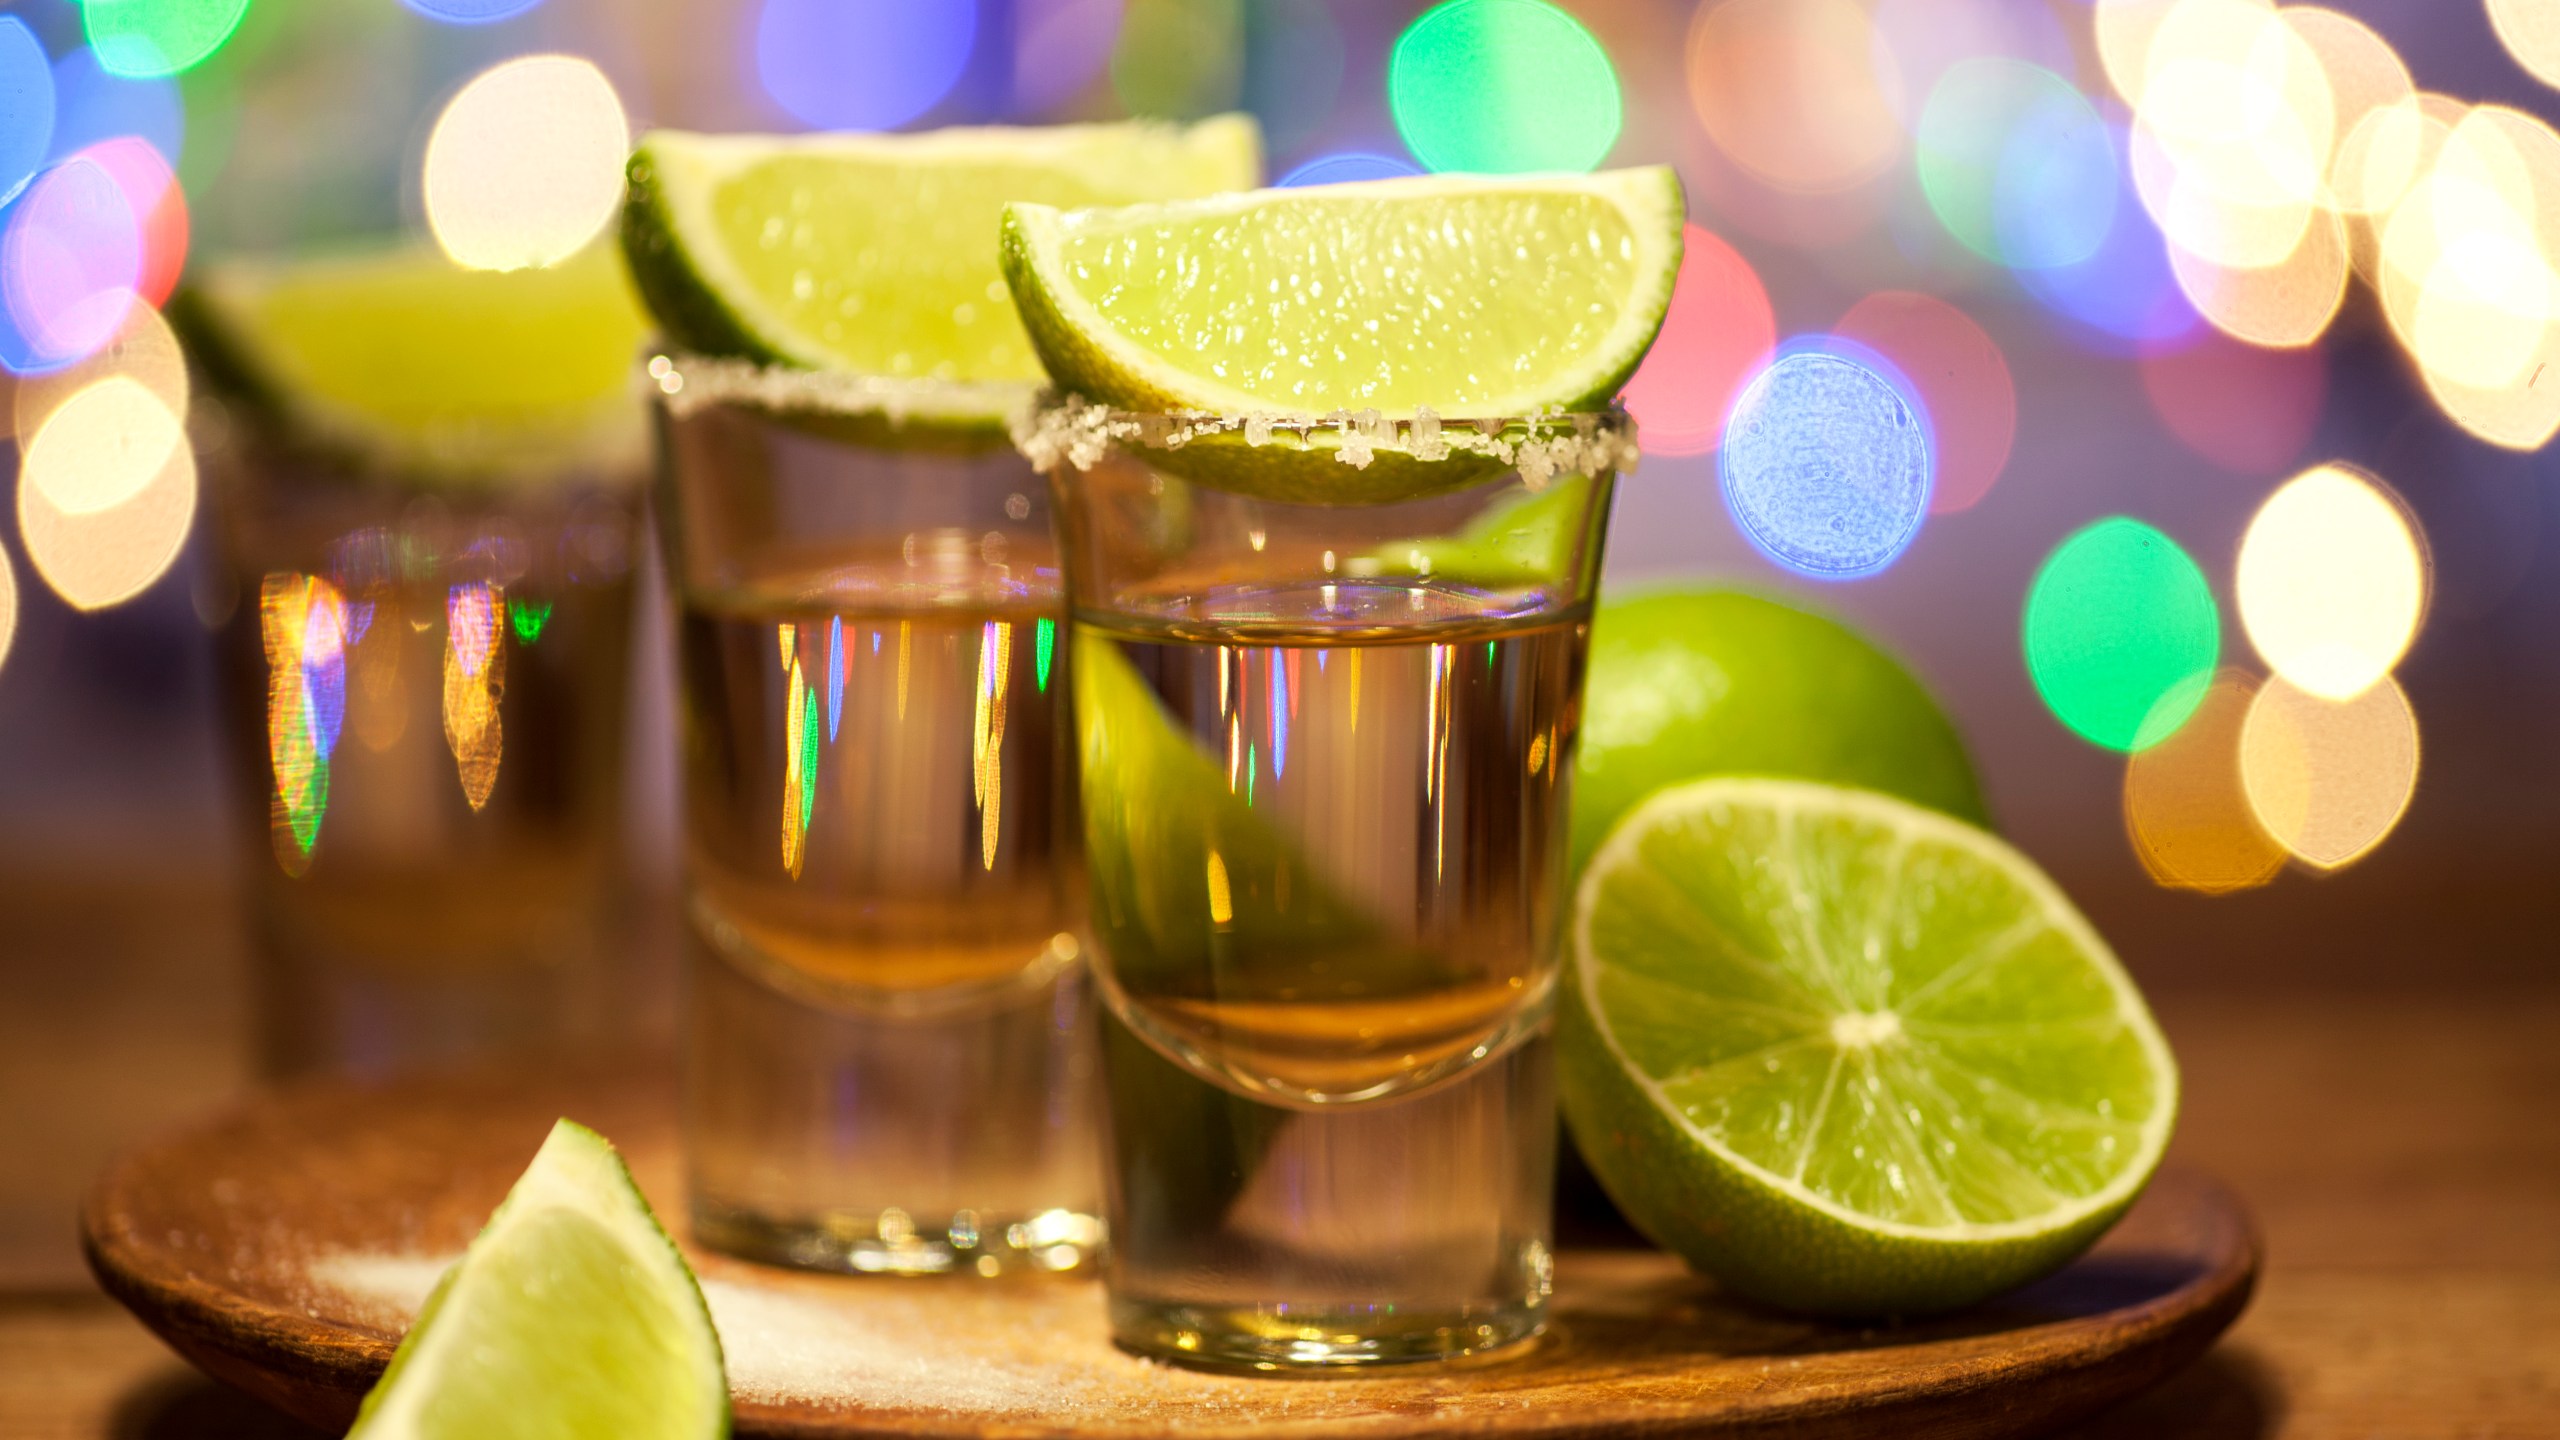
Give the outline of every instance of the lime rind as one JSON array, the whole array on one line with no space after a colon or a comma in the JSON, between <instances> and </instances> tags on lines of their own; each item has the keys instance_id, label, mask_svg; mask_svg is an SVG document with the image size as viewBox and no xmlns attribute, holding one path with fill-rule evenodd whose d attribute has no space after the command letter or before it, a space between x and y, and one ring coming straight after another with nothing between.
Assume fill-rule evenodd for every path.
<instances>
[{"instance_id":1,"label":"lime rind","mask_svg":"<svg viewBox=\"0 0 2560 1440\"><path fill-rule=\"evenodd\" d=\"M2165 1149L2177 1106L2176 1064L2130 980L2094 932L2033 864L1990 834L1888 796L1801 781L1724 777L1667 788L1629 812L1601 847L1576 893L1572 975L1564 994L1560 1077L1567 1116L1595 1172L1642 1229L1740 1293L1791 1309L1838 1314L1921 1314L1959 1306L2036 1278L2091 1244L2138 1197ZM1891 840L1894 872L1845 877L1880 903L1838 905L1842 876L1807 886L1789 824L1845 824ZM1715 823L1720 813L1788 817L1760 833L1774 853L1737 853L1730 833L1690 846L1663 838ZM1883 961L1944 929L1966 953L1916 982ZM1988 874L2008 896L1972 915L1913 915L1909 899L1980 891ZM2013 964L2029 964L2023 1021L2014 982L1995 1004L1986 978ZM1665 872L1669 850L1681 864L1725 867L1706 888ZM1912 856L1962 872L1962 884L1910 877ZM2061 1104L2050 1093L2057 1074L2085 1083ZM1803 955L1824 968L1810 976L1771 956ZM1642 935L1666 937L1659 955L1644 953ZM2102 1113L2129 1095L2138 1114Z\"/></svg>"},{"instance_id":2,"label":"lime rind","mask_svg":"<svg viewBox=\"0 0 2560 1440\"><path fill-rule=\"evenodd\" d=\"M914 134L710 135L661 130L644 137L631 158L621 240L634 280L671 345L684 350L797 368L967 382L1013 382L1026 392L1041 381L1039 369L1010 313L991 247L977 266L931 234L958 222L963 205L985 200L990 248L995 206L1014 193L1081 196L1091 201L1132 200L1248 187L1260 177L1260 135L1249 117L1229 115L1182 127L1153 122L1023 128L963 127ZM879 272L861 277L803 268L778 287L743 264L717 210L729 188L769 182L779 191L750 209L763 220L755 246L796 245L800 227L823 233L821 206L856 207L836 219L864 219L913 237L926 253L904 257L884 238L857 257ZM813 330L803 283L813 290L845 285L886 306L934 304L950 322L910 359L916 373L864 361L861 352L885 330L868 311L835 339ZM1014 394L992 394L956 422L1000 431Z\"/></svg>"},{"instance_id":3,"label":"lime rind","mask_svg":"<svg viewBox=\"0 0 2560 1440\"><path fill-rule=\"evenodd\" d=\"M713 1440L730 1434L731 1415L721 1343L699 1284L609 1142L593 1131L563 1118L460 1261L439 1282L359 1412L350 1440L435 1440L481 1431L495 1414L570 1433L603 1417L643 1423L614 1431L636 1439ZM600 1278L646 1303L621 1317L634 1326L614 1338L647 1351L597 1357L556 1352L576 1322L594 1322L592 1281ZM504 1393L486 1389L493 1364L515 1372L509 1379L550 1366L556 1373ZM536 1313L545 1305L579 1307L577 1316Z\"/></svg>"}]
</instances>

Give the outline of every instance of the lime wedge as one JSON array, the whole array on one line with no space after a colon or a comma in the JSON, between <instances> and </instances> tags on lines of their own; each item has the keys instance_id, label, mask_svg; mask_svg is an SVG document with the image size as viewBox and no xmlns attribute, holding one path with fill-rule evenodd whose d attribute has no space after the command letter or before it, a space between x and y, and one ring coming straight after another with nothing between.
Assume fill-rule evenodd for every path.
<instances>
[{"instance_id":1,"label":"lime wedge","mask_svg":"<svg viewBox=\"0 0 2560 1440\"><path fill-rule=\"evenodd\" d=\"M1467 483L1500 466L1471 451L1441 459L1448 440L1472 437L1439 419L1500 420L1606 408L1641 361L1663 320L1682 249L1683 196L1672 170L1656 167L1581 176L1443 176L1266 191L1201 200L1072 212L1022 202L1004 213L1003 268L1037 352L1060 390L1120 409L1279 419L1296 427L1280 436L1240 422L1163 453L1170 467L1212 484L1278 499L1389 500Z\"/></svg>"},{"instance_id":2,"label":"lime wedge","mask_svg":"<svg viewBox=\"0 0 2560 1440\"><path fill-rule=\"evenodd\" d=\"M1251 186L1259 179L1259 131L1246 116L1221 116L1185 128L1149 123L1049 127L953 129L919 134L707 135L662 130L644 137L631 161L622 240L634 277L671 343L702 353L916 380L1018 382L1025 393L1043 377L998 273L995 243L1002 206L1016 198L1083 206L1203 195Z\"/></svg>"},{"instance_id":3,"label":"lime wedge","mask_svg":"<svg viewBox=\"0 0 2560 1440\"><path fill-rule=\"evenodd\" d=\"M2068 1261L2124 1213L2157 1165L2174 1119L2178 1086L2173 1059L2134 986L2087 923L2031 862L1996 838L1942 814L1879 794L1795 780L1717 777L1661 790L1628 814L1595 855L1575 897L1572 965L1560 1035L1563 1104L1583 1155L1637 1225L1738 1293L1790 1309L1836 1314L1914 1314L1953 1308L2025 1282Z\"/></svg>"},{"instance_id":4,"label":"lime wedge","mask_svg":"<svg viewBox=\"0 0 2560 1440\"><path fill-rule=\"evenodd\" d=\"M611 1436L621 1440L704 1440L729 1434L730 1416L720 1341L693 1275L654 1217L613 1147L593 1132L562 1119L461 1261L439 1284L368 1398L350 1435L356 1440L502 1440L506 1437Z\"/></svg>"},{"instance_id":5,"label":"lime wedge","mask_svg":"<svg viewBox=\"0 0 2560 1440\"><path fill-rule=\"evenodd\" d=\"M353 452L370 466L451 479L540 477L572 469L637 471L646 447L642 412L633 399L632 376L647 325L609 245L599 243L553 267L501 273L463 270L431 248L411 247L275 261L234 261L206 266L171 306L170 318L215 386L280 422L296 440Z\"/></svg>"}]
</instances>

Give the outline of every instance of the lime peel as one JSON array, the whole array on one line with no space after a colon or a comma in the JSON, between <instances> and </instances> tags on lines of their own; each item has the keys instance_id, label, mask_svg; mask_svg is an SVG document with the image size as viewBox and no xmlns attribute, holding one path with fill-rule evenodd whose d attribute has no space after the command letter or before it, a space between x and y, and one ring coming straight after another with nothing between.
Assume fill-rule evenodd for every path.
<instances>
[{"instance_id":1,"label":"lime peel","mask_svg":"<svg viewBox=\"0 0 2560 1440\"><path fill-rule=\"evenodd\" d=\"M1880 794L1798 780L1721 776L1663 788L1627 814L1597 852L1574 898L1572 976L1565 990L1561 1079L1568 1121L1597 1175L1638 1226L1738 1292L1786 1308L1833 1314L1912 1314L1952 1308L2023 1283L2070 1260L2123 1214L2155 1171L2175 1120L2178 1086L2175 1062L2131 982L2096 933L2034 864L1999 839L1937 812ZM1761 809L1787 825L1810 815L1891 833L1897 866L1917 847L1931 847L2018 891L2022 916L1895 1002L1795 1014L1704 988L1716 957L1699 948L1687 962L1698 977L1682 996L1760 1034L1795 1032L1668 1078L1652 1074L1630 1053L1603 987L1608 974L1629 975L1602 955L1595 927L1612 904L1615 877L1660 873L1643 852L1648 842L1722 806L1730 813ZM2064 1125L2113 1126L2132 1142L2104 1184L2076 1197L2043 1186L2050 1204L2011 1220L1921 1224L1865 1212L1805 1182L1834 1104L1861 1103L1901 1128L1912 1158L1929 1160L1910 1097L1893 1094L1874 1058L1949 1029L1903 1014L1931 994L1980 980L2045 933L2060 939L2060 953L2113 999L2113 1011L2068 1022L2129 1037L2140 1054L2148 1108L2136 1122L2095 1120L2009 1088L1997 1103L2030 1107ZM1724 1065L1753 1060L1777 1076L1782 1053L1829 1049L1828 1071L1809 1114L1778 1106L1801 1131L1795 1174L1759 1162L1701 1123L1667 1085ZM1810 960L1822 960L1823 895L1808 893L1801 866L1789 874L1772 928L1794 923ZM1926 1097L1953 1123L1930 1136L1947 1160L1960 1159L1961 1144L1994 1146L1962 1095L1942 1091ZM1785 968L1719 931L1726 954L1771 976ZM1784 860L1764 854L1733 861L1764 881ZM1948 1177L1922 1164L1915 1169L1952 1210ZM1972 1030L1994 1037L2057 1022L2026 1020ZM1683 918L1714 929L1707 907L1691 900ZM2003 1087L1993 1078L1976 1078L1975 1102ZM1843 1102L1843 1070L1866 1094ZM1913 936L1881 937L1871 916L1868 947ZM1859 1155L1857 1163L1881 1170L1893 1157ZM2000 1161L2026 1175L2027 1163L2004 1153Z\"/></svg>"},{"instance_id":2,"label":"lime peel","mask_svg":"<svg viewBox=\"0 0 2560 1440\"><path fill-rule=\"evenodd\" d=\"M700 1287L609 1142L589 1129L562 1119L463 1257L436 1286L349 1431L352 1440L459 1440L503 1423L506 1433L612 1433L636 1440L714 1440L729 1434L731 1415L721 1344Z\"/></svg>"}]
</instances>

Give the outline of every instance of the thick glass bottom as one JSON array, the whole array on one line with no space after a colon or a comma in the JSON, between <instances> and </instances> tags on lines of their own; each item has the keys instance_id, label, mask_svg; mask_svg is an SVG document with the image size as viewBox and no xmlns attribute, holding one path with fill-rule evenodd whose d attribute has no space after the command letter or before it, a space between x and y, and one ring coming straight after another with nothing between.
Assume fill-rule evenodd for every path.
<instances>
[{"instance_id":1,"label":"thick glass bottom","mask_svg":"<svg viewBox=\"0 0 2560 1440\"><path fill-rule=\"evenodd\" d=\"M963 1211L948 1216L918 1217L894 1208L871 1214L834 1213L792 1218L768 1216L696 1195L692 1205L693 1234L702 1244L725 1253L764 1263L853 1274L922 1275L969 1274L990 1277L1007 1274L1069 1272L1090 1266L1099 1254L1103 1225L1098 1217L1064 1210L1010 1216Z\"/></svg>"},{"instance_id":2,"label":"thick glass bottom","mask_svg":"<svg viewBox=\"0 0 2560 1440\"><path fill-rule=\"evenodd\" d=\"M1113 1336L1120 1346L1145 1356L1199 1367L1267 1372L1332 1370L1451 1360L1480 1355L1534 1339L1544 1329L1544 1297L1510 1306L1467 1307L1456 1311L1415 1311L1392 1305L1213 1307L1155 1304L1116 1296L1109 1305Z\"/></svg>"}]
</instances>

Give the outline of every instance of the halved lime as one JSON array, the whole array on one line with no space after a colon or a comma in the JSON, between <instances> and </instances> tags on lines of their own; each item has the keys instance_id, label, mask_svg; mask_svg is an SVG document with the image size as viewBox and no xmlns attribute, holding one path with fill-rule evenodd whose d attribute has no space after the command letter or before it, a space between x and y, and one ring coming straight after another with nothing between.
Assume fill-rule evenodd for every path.
<instances>
[{"instance_id":1,"label":"halved lime","mask_svg":"<svg viewBox=\"0 0 2560 1440\"><path fill-rule=\"evenodd\" d=\"M632 374L647 324L609 244L599 243L553 267L501 273L460 269L431 247L407 246L283 260L231 260L202 267L171 306L170 319L217 388L277 419L297 441L348 451L370 466L449 479L537 477L573 470L637 470L646 449L643 415L633 397Z\"/></svg>"},{"instance_id":2,"label":"halved lime","mask_svg":"<svg viewBox=\"0 0 2560 1440\"><path fill-rule=\"evenodd\" d=\"M1084 206L1205 195L1258 183L1259 133L1250 118L1224 115L1184 128L1155 123L946 130L915 134L707 135L661 130L643 138L632 159L622 238L633 275L671 343L702 353L884 377L1035 384L1043 377L997 269L996 241L1000 212L1010 199Z\"/></svg>"},{"instance_id":3,"label":"halved lime","mask_svg":"<svg viewBox=\"0 0 2560 1440\"><path fill-rule=\"evenodd\" d=\"M2068 1261L2124 1213L2158 1164L2177 1110L2176 1066L2139 994L2098 936L2034 864L1998 839L1939 813L1871 792L1793 780L1719 777L1664 789L1626 815L1595 857L1578 890L1560 1045L1563 1105L1585 1158L1631 1220L1738 1293L1786 1308L1830 1314L1916 1314L1959 1306L2025 1282Z\"/></svg>"},{"instance_id":4,"label":"halved lime","mask_svg":"<svg viewBox=\"0 0 2560 1440\"><path fill-rule=\"evenodd\" d=\"M613 1147L590 1130L562 1119L461 1261L439 1284L364 1404L352 1440L491 1440L495 1437L612 1436L619 1440L706 1440L729 1433L730 1414L721 1345L693 1275L654 1217Z\"/></svg>"},{"instance_id":5,"label":"halved lime","mask_svg":"<svg viewBox=\"0 0 2560 1440\"><path fill-rule=\"evenodd\" d=\"M1006 207L1003 269L1039 356L1061 390L1126 410L1346 422L1277 438L1253 427L1230 429L1187 445L1197 477L1287 498L1391 498L1436 484L1406 461L1445 444L1438 421L1511 419L1606 408L1641 361L1663 319L1682 251L1683 194L1672 170L1655 166L1583 176L1442 176L1265 191L1203 200L1070 212L1030 203ZM1350 462L1289 483L1313 451L1319 463ZM1425 440L1406 433L1420 419Z\"/></svg>"}]
</instances>

